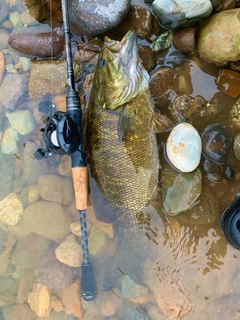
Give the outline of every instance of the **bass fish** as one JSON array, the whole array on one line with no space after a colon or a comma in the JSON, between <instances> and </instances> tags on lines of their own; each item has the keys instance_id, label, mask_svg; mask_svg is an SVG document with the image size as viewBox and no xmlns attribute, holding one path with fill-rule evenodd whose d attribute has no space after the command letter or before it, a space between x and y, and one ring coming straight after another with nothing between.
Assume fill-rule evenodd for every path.
<instances>
[{"instance_id":1,"label":"bass fish","mask_svg":"<svg viewBox=\"0 0 240 320\"><path fill-rule=\"evenodd\" d=\"M120 241L140 241L145 233L142 229L143 220L150 200L158 183L159 156L156 135L152 127L154 113L154 105L149 88L149 76L143 65L138 53L135 30L130 30L120 42L105 37L103 45L95 72L89 107L89 150L91 175L106 200L108 208L115 217L114 225ZM162 131L168 130L173 124L164 116L157 113ZM95 205L93 196L93 205L97 211L99 203Z\"/></svg>"}]
</instances>

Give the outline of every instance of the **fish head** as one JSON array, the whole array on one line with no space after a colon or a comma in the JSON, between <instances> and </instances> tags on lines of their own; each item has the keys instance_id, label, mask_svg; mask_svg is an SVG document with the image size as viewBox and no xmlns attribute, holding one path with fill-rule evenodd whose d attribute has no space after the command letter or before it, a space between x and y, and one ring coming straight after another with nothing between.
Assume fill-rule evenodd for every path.
<instances>
[{"instance_id":1,"label":"fish head","mask_svg":"<svg viewBox=\"0 0 240 320\"><path fill-rule=\"evenodd\" d=\"M130 29L121 41L116 41L109 38L105 37L103 46L99 58L94 77L94 90L96 90L98 102L105 109L109 109L113 110L127 103L138 95L139 92L148 88L149 80L149 76L143 65L138 53L135 30Z\"/></svg>"}]
</instances>

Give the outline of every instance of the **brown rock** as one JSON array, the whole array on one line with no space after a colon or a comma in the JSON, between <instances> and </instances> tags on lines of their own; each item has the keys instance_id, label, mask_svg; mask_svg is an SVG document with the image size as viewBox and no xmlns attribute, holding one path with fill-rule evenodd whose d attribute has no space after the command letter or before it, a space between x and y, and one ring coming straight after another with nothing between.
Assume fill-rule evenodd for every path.
<instances>
[{"instance_id":1,"label":"brown rock","mask_svg":"<svg viewBox=\"0 0 240 320\"><path fill-rule=\"evenodd\" d=\"M72 284L74 276L74 268L68 266L62 263L56 259L54 251L53 252L49 252L41 261L39 265L39 270L37 280L40 283L52 289L62 289L66 288Z\"/></svg>"},{"instance_id":2,"label":"brown rock","mask_svg":"<svg viewBox=\"0 0 240 320\"><path fill-rule=\"evenodd\" d=\"M71 182L65 178L56 175L46 174L48 175L43 175L38 179L38 183L37 183L40 196L45 200L55 202L60 204L67 205L72 201L73 197L73 189L72 182Z\"/></svg>"},{"instance_id":3,"label":"brown rock","mask_svg":"<svg viewBox=\"0 0 240 320\"><path fill-rule=\"evenodd\" d=\"M47 60L49 61L43 60L45 61L34 61L30 73L28 87L30 97L34 99L42 98L44 96L49 93L52 94L63 94L66 90L67 85L68 87L67 76L67 65L65 60ZM79 61L74 61L73 63L74 73L74 77L78 77L81 70L81 66Z\"/></svg>"},{"instance_id":4,"label":"brown rock","mask_svg":"<svg viewBox=\"0 0 240 320\"><path fill-rule=\"evenodd\" d=\"M80 281L78 280L77 279L74 283L67 288L62 290L62 295L61 293L62 301L63 305L64 305L67 312L76 317L81 319L82 318L83 310L81 302L80 291Z\"/></svg>"},{"instance_id":5,"label":"brown rock","mask_svg":"<svg viewBox=\"0 0 240 320\"><path fill-rule=\"evenodd\" d=\"M186 52L190 52L194 50L195 50L196 46L195 35L196 37L197 28L193 26L189 26L191 27L182 28L177 30L173 33L173 45L174 45L176 49Z\"/></svg>"},{"instance_id":6,"label":"brown rock","mask_svg":"<svg viewBox=\"0 0 240 320\"><path fill-rule=\"evenodd\" d=\"M174 82L175 79L177 74L175 70L171 68L167 67L162 67L153 71L150 75L150 90L154 101L156 105L156 107L161 107L165 105L169 102L171 92L173 95L175 83Z\"/></svg>"},{"instance_id":7,"label":"brown rock","mask_svg":"<svg viewBox=\"0 0 240 320\"><path fill-rule=\"evenodd\" d=\"M45 286L41 284L34 284L33 289L28 295L28 302L31 308L36 314L39 318L40 317L44 318L49 316L51 309L50 290Z\"/></svg>"},{"instance_id":8,"label":"brown rock","mask_svg":"<svg viewBox=\"0 0 240 320\"><path fill-rule=\"evenodd\" d=\"M50 240L44 238L44 237L40 236L35 233L30 233L30 234L24 237L20 238L14 248L12 255L12 262L16 265L21 268L32 269L38 269L39 264L41 259L43 255L50 247L52 243Z\"/></svg>"},{"instance_id":9,"label":"brown rock","mask_svg":"<svg viewBox=\"0 0 240 320\"><path fill-rule=\"evenodd\" d=\"M123 36L127 33L129 29L134 28L132 29L136 30L137 36L141 38L145 38L150 36L154 33L155 34L159 34L161 30L161 28L157 22L156 19L149 9L145 7L135 6L131 6L129 11L127 15L118 26L118 27L108 32L107 35L112 39L121 40Z\"/></svg>"},{"instance_id":10,"label":"brown rock","mask_svg":"<svg viewBox=\"0 0 240 320\"><path fill-rule=\"evenodd\" d=\"M26 302L27 302L28 294L32 289L33 287L33 283L34 279L32 275L30 274L20 279L19 284L18 292L17 295L17 299L18 303L22 304Z\"/></svg>"},{"instance_id":11,"label":"brown rock","mask_svg":"<svg viewBox=\"0 0 240 320\"><path fill-rule=\"evenodd\" d=\"M70 176L71 174L71 157L68 155L63 155L61 158L61 160L59 166L59 173L64 176Z\"/></svg>"},{"instance_id":12,"label":"brown rock","mask_svg":"<svg viewBox=\"0 0 240 320\"><path fill-rule=\"evenodd\" d=\"M36 319L37 316L36 315L34 311L32 310L31 309L28 304L18 304L13 308L12 319L13 320L29 320Z\"/></svg>"},{"instance_id":13,"label":"brown rock","mask_svg":"<svg viewBox=\"0 0 240 320\"><path fill-rule=\"evenodd\" d=\"M61 300L59 300L61 299L55 296L56 295L51 295L51 306L54 311L59 312L63 311L64 308Z\"/></svg>"},{"instance_id":14,"label":"brown rock","mask_svg":"<svg viewBox=\"0 0 240 320\"><path fill-rule=\"evenodd\" d=\"M14 28L14 33L11 34L8 41L9 46L16 52L32 58L55 58L61 55L64 49L64 35L60 28L52 30L43 25L44 26L34 26L26 28Z\"/></svg>"},{"instance_id":15,"label":"brown rock","mask_svg":"<svg viewBox=\"0 0 240 320\"><path fill-rule=\"evenodd\" d=\"M117 312L120 307L121 307L122 303L122 297L121 293L117 290L113 290L115 291L101 292L98 297L97 304L99 310L103 316L107 317L114 316Z\"/></svg>"},{"instance_id":16,"label":"brown rock","mask_svg":"<svg viewBox=\"0 0 240 320\"><path fill-rule=\"evenodd\" d=\"M219 88L226 94L234 98L238 97L240 94L240 72L235 71L227 69L221 69L220 71L217 79L216 82Z\"/></svg>"},{"instance_id":17,"label":"brown rock","mask_svg":"<svg viewBox=\"0 0 240 320\"><path fill-rule=\"evenodd\" d=\"M154 52L152 51L150 47L146 46L138 45L139 55L143 62L143 64L148 73L152 71L154 68L156 64L156 57Z\"/></svg>"},{"instance_id":18,"label":"brown rock","mask_svg":"<svg viewBox=\"0 0 240 320\"><path fill-rule=\"evenodd\" d=\"M5 62L3 53L0 51L0 85L2 82L2 80L5 67Z\"/></svg>"}]
</instances>

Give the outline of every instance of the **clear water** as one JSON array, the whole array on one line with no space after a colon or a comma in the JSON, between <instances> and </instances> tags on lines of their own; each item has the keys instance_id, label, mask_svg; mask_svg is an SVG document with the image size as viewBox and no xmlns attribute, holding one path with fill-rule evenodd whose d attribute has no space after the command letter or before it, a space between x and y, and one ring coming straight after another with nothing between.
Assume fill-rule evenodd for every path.
<instances>
[{"instance_id":1,"label":"clear water","mask_svg":"<svg viewBox=\"0 0 240 320\"><path fill-rule=\"evenodd\" d=\"M101 299L103 274L109 263L107 256L112 254L115 250L115 239L107 238L104 250L92 258L96 272L99 295L95 302L90 304L82 301L84 312L83 319L143 319L146 311L149 315L149 319L163 320L175 318L179 319L200 320L216 319L220 320L233 319L240 319L240 310L238 303L240 293L239 266L240 252L229 245L222 233L219 222L221 213L228 204L240 194L239 184L240 176L240 164L231 151L228 161L235 173L233 180L225 178L219 183L212 183L204 177L203 188L210 188L219 206L219 216L213 223L203 224L191 224L182 222L178 217L167 217L158 205L150 206L149 211L152 217L147 234L147 242L149 255L145 255L145 262L141 261L144 266L142 273L137 275L143 278L142 284L149 292L138 299L122 298L122 306L114 317L110 318L103 311L106 306L106 299ZM23 159L27 149L27 166L34 166L38 176L46 173L58 175L58 167L61 162L61 156L54 156L44 161L46 166L41 165L32 157L36 147L40 145L41 135L37 129L19 140L17 154L8 156L9 162L14 164L12 168L13 185L11 191L17 193L21 198L26 208L29 204L28 194L31 183L23 174ZM218 117L196 124L200 130L210 123L219 122L225 124L233 138L240 130L233 126L229 115L229 111L235 100L221 93L215 83L219 68L215 66L204 62L204 68L198 66L194 57L187 57L190 62L190 74L193 91L187 93L192 96L203 95L207 100L216 95L224 107L223 111ZM25 271L15 264L11 257L15 242L12 238L17 239L26 234L21 221L14 228L1 224L1 228L8 233L3 242L2 258L0 268L0 276L11 276L19 285ZM11 313L15 305L19 303L19 298L8 302L0 302L0 319L11 319ZM158 64L168 66L181 67L182 63L171 63L178 60L170 50L158 56ZM78 213L74 208L74 202L63 206L72 222L78 221ZM74 317L65 313L54 314L51 319L69 319ZM29 273L33 274L31 281L37 282L38 268L26 268ZM93 210L91 206L87 211L88 220L100 227L92 214ZM131 269L136 258L134 252L129 252L129 264ZM7 296L11 288L7 286L0 291L1 297ZM32 105L37 103L27 97L25 101L30 110ZM5 117L0 131L5 131L7 123ZM122 296L115 287L111 292L116 296ZM137 1L133 3L144 6L142 2ZM39 122L39 127L44 124L44 119ZM21 101L18 108L24 108ZM52 295L62 294L52 291ZM64 178L71 182L70 176ZM2 184L0 188L4 189L6 185ZM49 221L49 228L53 227ZM28 293L32 289L31 284ZM159 305L165 313L160 310Z\"/></svg>"}]
</instances>

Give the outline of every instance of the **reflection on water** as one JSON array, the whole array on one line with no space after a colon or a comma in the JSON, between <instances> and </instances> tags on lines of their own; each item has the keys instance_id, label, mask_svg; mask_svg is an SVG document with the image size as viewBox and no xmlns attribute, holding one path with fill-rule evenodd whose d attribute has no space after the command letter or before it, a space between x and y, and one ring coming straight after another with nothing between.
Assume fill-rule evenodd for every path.
<instances>
[{"instance_id":1,"label":"reflection on water","mask_svg":"<svg viewBox=\"0 0 240 320\"><path fill-rule=\"evenodd\" d=\"M240 173L239 162L231 151L228 161L236 174L231 181L225 177L218 183L211 182L204 176L203 187L209 188L219 207L216 218L207 223L205 219L198 219L199 212L204 210L203 202L199 203L198 212L191 211L187 213L188 220L180 216L170 217L165 216L157 200L150 205L146 217L142 219L140 227L146 232L145 243L140 247L132 243L124 243L122 248L117 247L117 235L113 233L110 214L103 223L98 221L91 205L87 212L89 239L89 249L92 256L97 278L99 295L94 303L86 303L79 297L79 269L82 257L80 242L79 215L75 208L70 167L70 156L56 156L36 162L33 155L37 148L42 147L42 138L39 129L44 126L48 114L38 112L38 103L52 97L48 89L55 82L64 84L64 74L47 83L41 72L35 74L30 87L37 94L32 96L25 84L29 81L29 71L17 70L20 66L4 71L3 77L10 76L8 96L3 96L10 110L0 105L0 126L1 140L5 139L6 144L0 153L0 175L1 179L0 196L0 319L84 319L151 319L155 320L176 319L215 320L240 319L238 302L240 293L239 261L240 252L228 245L220 229L219 223L221 211L240 193L239 185ZM179 72L188 82L188 91L183 93L194 97L201 95L208 100L215 96L223 106L222 112L214 118L196 122L196 128L200 131L210 123L219 122L225 124L233 138L240 130L233 126L229 116L230 109L235 100L221 93L215 82L219 68L205 62L198 58L175 51L171 48L158 55L158 64L177 68ZM28 130L24 119L19 129L19 120L24 113L15 113L16 119L9 124L10 120L6 113L13 110L31 111L24 115L33 126ZM63 110L66 91L64 88L52 95L59 111ZM97 207L106 213L110 208L104 208L104 199L97 195ZM3 50L6 64L14 64L9 51ZM45 88L49 95L42 97L40 86ZM109 272L108 287L109 291L103 290ZM18 77L11 76L18 73L21 84L14 82ZM159 140L164 141L166 135L159 135ZM43 79L38 87L38 79ZM35 63L33 69L40 66ZM203 217L209 213L204 211Z\"/></svg>"}]
</instances>

